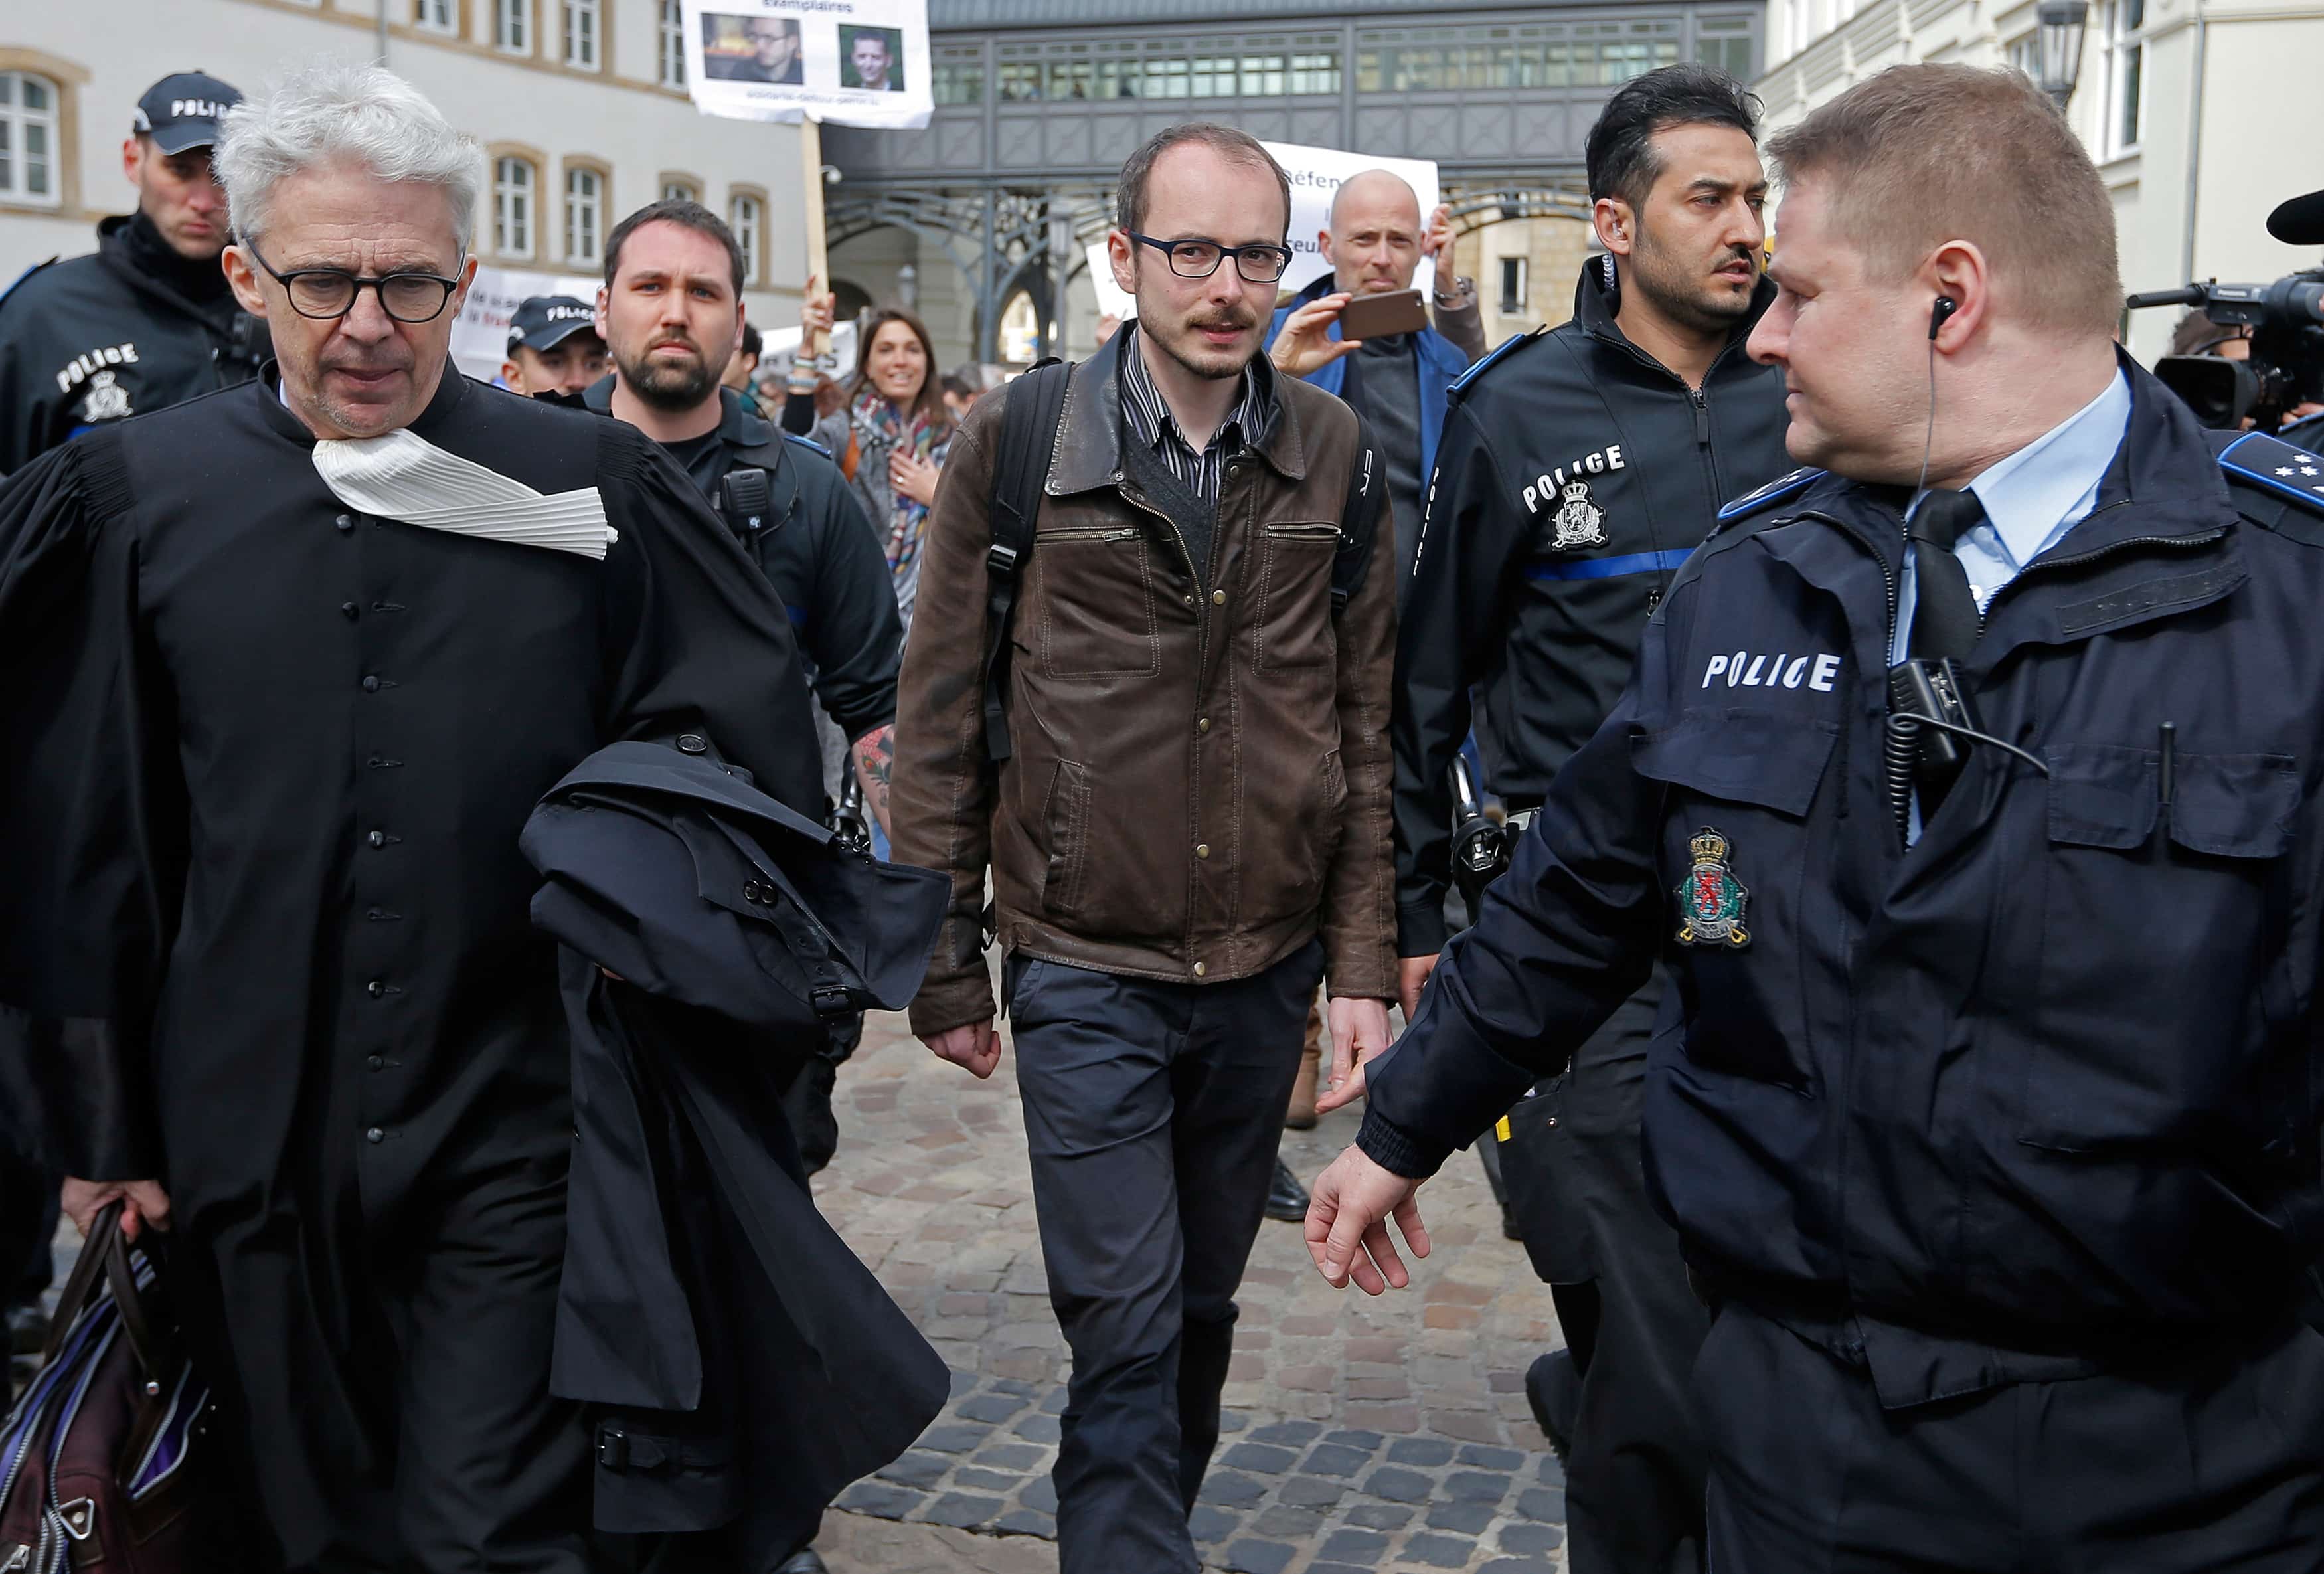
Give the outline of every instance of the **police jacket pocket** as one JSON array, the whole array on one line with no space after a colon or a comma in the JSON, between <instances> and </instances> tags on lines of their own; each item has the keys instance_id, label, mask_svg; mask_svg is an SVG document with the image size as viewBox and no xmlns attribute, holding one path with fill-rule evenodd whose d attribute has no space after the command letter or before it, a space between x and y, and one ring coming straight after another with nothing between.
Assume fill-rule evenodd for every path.
<instances>
[{"instance_id":1,"label":"police jacket pocket","mask_svg":"<svg viewBox=\"0 0 2324 1574\"><path fill-rule=\"evenodd\" d=\"M2298 774L2292 756L2264 753L2209 754L2177 752L2168 832L2171 842L2193 853L2232 858L2271 858L2289 847L2300 797ZM2121 849L2151 845L2162 810L2159 750L2074 744L2046 750L2050 771L2049 835L2055 843Z\"/></svg>"},{"instance_id":2,"label":"police jacket pocket","mask_svg":"<svg viewBox=\"0 0 2324 1574\"><path fill-rule=\"evenodd\" d=\"M2043 879L2039 1021L2027 1049L2021 1140L2043 1148L2132 1153L2223 1141L2229 1147L2261 1145L2274 1125L2308 1101L2305 1084L2271 1048L2291 1011L2276 966L2292 915L2286 860L2301 802L2301 776L2292 755L2262 752L2176 752L2171 803L2163 805L2159 750L2087 743L2050 747L2047 834L2051 845ZM2138 966L2123 966L2125 932L2134 932Z\"/></svg>"},{"instance_id":3,"label":"police jacket pocket","mask_svg":"<svg viewBox=\"0 0 2324 1574\"><path fill-rule=\"evenodd\" d=\"M1634 768L1671 788L1662 855L1665 940L1676 942L1676 981L1687 1006L1686 1060L1700 1068L1807 1092L1813 1085L1799 986L1803 938L1819 927L1803 914L1804 903L1828 901L1828 880L1812 872L1807 817L1836 744L1838 722L1761 710L1731 708L1688 712L1673 727L1646 734L1634 741Z\"/></svg>"},{"instance_id":4,"label":"police jacket pocket","mask_svg":"<svg viewBox=\"0 0 2324 1574\"><path fill-rule=\"evenodd\" d=\"M1672 727L1641 736L1634 741L1634 766L1640 774L1714 798L1767 807L1794 819L1806 815L1838 736L1836 722L1740 708L1724 710L1689 712Z\"/></svg>"}]
</instances>

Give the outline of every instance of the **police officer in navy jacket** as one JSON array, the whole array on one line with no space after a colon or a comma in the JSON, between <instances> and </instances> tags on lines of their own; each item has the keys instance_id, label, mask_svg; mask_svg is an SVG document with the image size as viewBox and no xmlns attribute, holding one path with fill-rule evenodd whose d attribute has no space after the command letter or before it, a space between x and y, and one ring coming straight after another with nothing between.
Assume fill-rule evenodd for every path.
<instances>
[{"instance_id":1,"label":"police officer in navy jacket","mask_svg":"<svg viewBox=\"0 0 2324 1574\"><path fill-rule=\"evenodd\" d=\"M1693 1381L1711 1459L1710 1561L1724 1574L1847 1570L2313 1570L2324 1541L2324 1341L2301 1317L2319 1235L2318 956L2324 946L2324 461L2264 435L2213 434L2110 342L2120 292L2107 190L2066 124L2022 75L1924 64L1894 69L1847 92L1766 144L1785 184L1772 304L1750 347L1786 376L1792 454L1812 468L1729 506L1654 616L1626 697L1564 771L1475 928L1452 942L1415 1026L1368 1071L1370 1102L1358 1141L1318 1181L1307 1234L1326 1279L1377 1292L1407 1278L1389 1222L1425 1252L1415 1187L1604 1019L1662 958L1674 976L1648 1063L1645 1171L1714 1318Z\"/></svg>"}]
</instances>

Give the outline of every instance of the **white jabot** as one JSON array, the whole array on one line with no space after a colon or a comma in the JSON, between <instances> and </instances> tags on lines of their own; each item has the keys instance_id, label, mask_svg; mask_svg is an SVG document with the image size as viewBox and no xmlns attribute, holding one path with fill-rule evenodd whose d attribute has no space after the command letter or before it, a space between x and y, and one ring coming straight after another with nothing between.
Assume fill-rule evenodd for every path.
<instances>
[{"instance_id":1,"label":"white jabot","mask_svg":"<svg viewBox=\"0 0 2324 1574\"><path fill-rule=\"evenodd\" d=\"M369 439L318 440L313 463L333 495L350 508L413 525L518 544L574 552L602 560L618 533L607 523L603 501L595 487L544 495L508 477L435 446L406 429Z\"/></svg>"}]
</instances>

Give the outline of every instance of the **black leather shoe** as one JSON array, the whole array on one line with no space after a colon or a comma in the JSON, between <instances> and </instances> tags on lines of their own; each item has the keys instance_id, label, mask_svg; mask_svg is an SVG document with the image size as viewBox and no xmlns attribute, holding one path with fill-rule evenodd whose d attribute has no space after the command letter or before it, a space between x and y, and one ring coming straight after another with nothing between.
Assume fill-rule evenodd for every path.
<instances>
[{"instance_id":1,"label":"black leather shoe","mask_svg":"<svg viewBox=\"0 0 2324 1574\"><path fill-rule=\"evenodd\" d=\"M779 1566L774 1574L828 1574L826 1565L811 1546L798 1552Z\"/></svg>"},{"instance_id":2,"label":"black leather shoe","mask_svg":"<svg viewBox=\"0 0 2324 1574\"><path fill-rule=\"evenodd\" d=\"M1310 1205L1310 1195L1286 1164L1278 1157L1264 1209L1266 1218L1289 1223L1304 1223Z\"/></svg>"},{"instance_id":3,"label":"black leather shoe","mask_svg":"<svg viewBox=\"0 0 2324 1574\"><path fill-rule=\"evenodd\" d=\"M38 1355L44 1347L49 1331L49 1322L37 1303L27 1302L9 1308L5 1314L10 1352L18 1355Z\"/></svg>"},{"instance_id":4,"label":"black leather shoe","mask_svg":"<svg viewBox=\"0 0 2324 1574\"><path fill-rule=\"evenodd\" d=\"M1531 1412L1562 1467L1567 1458L1572 1428L1580 1404L1580 1381L1570 1349L1556 1349L1537 1357L1526 1373L1524 1386Z\"/></svg>"}]
</instances>

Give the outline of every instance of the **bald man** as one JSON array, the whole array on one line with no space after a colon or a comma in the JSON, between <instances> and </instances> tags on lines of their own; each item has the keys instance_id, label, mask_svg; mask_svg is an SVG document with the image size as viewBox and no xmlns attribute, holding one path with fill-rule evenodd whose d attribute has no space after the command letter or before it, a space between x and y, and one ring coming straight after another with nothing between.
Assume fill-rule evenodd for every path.
<instances>
[{"instance_id":1,"label":"bald man","mask_svg":"<svg viewBox=\"0 0 2324 1574\"><path fill-rule=\"evenodd\" d=\"M1474 284L1465 279L1447 279L1452 238L1448 208L1441 206L1425 221L1413 187L1391 171L1375 169L1351 177L1338 188L1319 245L1333 272L1310 284L1276 314L1268 353L1276 367L1342 397L1370 421L1387 461L1388 495L1397 523L1399 597L1409 579L1425 478L1430 472L1446 408L1446 389L1486 348ZM1340 317L1355 297L1410 290L1420 262L1428 256L1440 261L1439 291L1433 296L1434 328L1356 341L1343 338Z\"/></svg>"}]
</instances>

